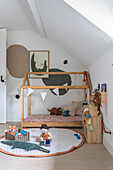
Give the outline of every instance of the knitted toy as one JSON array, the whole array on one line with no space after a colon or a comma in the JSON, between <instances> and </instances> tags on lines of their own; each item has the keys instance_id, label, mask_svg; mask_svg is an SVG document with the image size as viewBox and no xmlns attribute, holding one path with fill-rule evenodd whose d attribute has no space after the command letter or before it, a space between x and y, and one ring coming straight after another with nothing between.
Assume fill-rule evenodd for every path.
<instances>
[{"instance_id":1,"label":"knitted toy","mask_svg":"<svg viewBox=\"0 0 113 170\"><path fill-rule=\"evenodd\" d=\"M39 142L43 140L46 140L44 141L49 140L51 142L53 138L51 134L51 133L48 132L48 128L49 129L46 124L42 124L40 130L41 128L41 132L42 132L40 136L35 140L38 142Z\"/></svg>"}]
</instances>

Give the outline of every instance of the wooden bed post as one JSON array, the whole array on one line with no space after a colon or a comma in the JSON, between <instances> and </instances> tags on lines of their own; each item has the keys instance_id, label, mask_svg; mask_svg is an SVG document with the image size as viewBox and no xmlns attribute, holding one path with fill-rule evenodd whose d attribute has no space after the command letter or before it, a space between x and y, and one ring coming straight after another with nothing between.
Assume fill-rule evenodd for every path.
<instances>
[{"instance_id":1,"label":"wooden bed post","mask_svg":"<svg viewBox=\"0 0 113 170\"><path fill-rule=\"evenodd\" d=\"M89 73L87 71L86 78L87 76L87 80L89 91L89 103L91 103L91 97L92 87L90 77Z\"/></svg>"},{"instance_id":2,"label":"wooden bed post","mask_svg":"<svg viewBox=\"0 0 113 170\"><path fill-rule=\"evenodd\" d=\"M28 114L30 117L31 113L31 93L28 97ZM28 86L30 86L29 78L28 77L28 72L27 74L27 78L26 76Z\"/></svg>"},{"instance_id":3,"label":"wooden bed post","mask_svg":"<svg viewBox=\"0 0 113 170\"><path fill-rule=\"evenodd\" d=\"M84 88L84 100L86 103L87 97L86 88L85 90Z\"/></svg>"},{"instance_id":4,"label":"wooden bed post","mask_svg":"<svg viewBox=\"0 0 113 170\"><path fill-rule=\"evenodd\" d=\"M89 91L89 103L91 103L91 95Z\"/></svg>"},{"instance_id":5,"label":"wooden bed post","mask_svg":"<svg viewBox=\"0 0 113 170\"><path fill-rule=\"evenodd\" d=\"M21 87L21 128L23 128L24 116L24 88Z\"/></svg>"},{"instance_id":6,"label":"wooden bed post","mask_svg":"<svg viewBox=\"0 0 113 170\"><path fill-rule=\"evenodd\" d=\"M31 113L31 93L28 98L28 114L30 117Z\"/></svg>"}]
</instances>

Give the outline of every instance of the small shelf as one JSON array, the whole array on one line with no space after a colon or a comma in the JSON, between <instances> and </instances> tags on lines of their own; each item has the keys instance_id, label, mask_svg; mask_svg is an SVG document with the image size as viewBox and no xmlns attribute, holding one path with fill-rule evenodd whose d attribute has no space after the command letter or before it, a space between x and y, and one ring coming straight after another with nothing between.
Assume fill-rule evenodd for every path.
<instances>
[{"instance_id":1,"label":"small shelf","mask_svg":"<svg viewBox=\"0 0 113 170\"><path fill-rule=\"evenodd\" d=\"M101 103L102 103L106 104L107 102L107 92L101 92Z\"/></svg>"}]
</instances>

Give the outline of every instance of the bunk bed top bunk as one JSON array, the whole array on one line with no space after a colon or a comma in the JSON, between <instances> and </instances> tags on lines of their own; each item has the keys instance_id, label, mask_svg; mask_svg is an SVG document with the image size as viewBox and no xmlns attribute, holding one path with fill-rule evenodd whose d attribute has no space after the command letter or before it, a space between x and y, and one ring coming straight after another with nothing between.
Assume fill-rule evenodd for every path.
<instances>
[{"instance_id":1,"label":"bunk bed top bunk","mask_svg":"<svg viewBox=\"0 0 113 170\"><path fill-rule=\"evenodd\" d=\"M48 127L82 127L82 120L81 116L72 116L66 117L59 115L60 116L54 115L44 115L46 114L31 115L31 95L28 96L28 117L26 118L24 118L24 90L29 88L34 89L56 89L54 88L63 89L84 89L84 100L85 102L87 98L86 89L89 89L89 103L91 99L91 86L90 77L88 72L84 71L85 72L26 72L24 78L21 88L21 128L26 127L41 127L41 123L42 124L46 123ZM29 79L30 75L34 75L32 74L37 75L41 74L58 75L63 75L80 74L84 75L84 79L85 85L77 86L72 85L68 86L31 86L30 83ZM27 81L27 86L26 84Z\"/></svg>"}]
</instances>

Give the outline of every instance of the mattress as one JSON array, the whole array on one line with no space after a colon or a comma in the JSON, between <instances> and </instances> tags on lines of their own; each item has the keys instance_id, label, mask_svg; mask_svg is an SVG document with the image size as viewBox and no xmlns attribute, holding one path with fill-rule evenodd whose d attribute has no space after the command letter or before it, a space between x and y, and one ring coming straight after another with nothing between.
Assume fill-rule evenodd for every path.
<instances>
[{"instance_id":1,"label":"mattress","mask_svg":"<svg viewBox=\"0 0 113 170\"><path fill-rule=\"evenodd\" d=\"M82 116L70 116L66 117L61 115L56 115L42 114L35 114L31 115L24 119L24 122L81 122L82 120Z\"/></svg>"}]
</instances>

